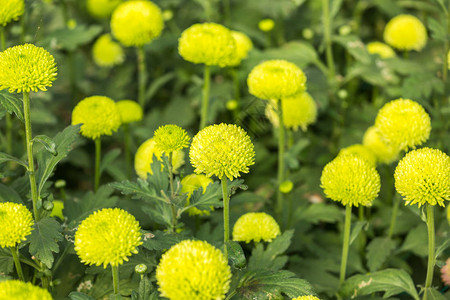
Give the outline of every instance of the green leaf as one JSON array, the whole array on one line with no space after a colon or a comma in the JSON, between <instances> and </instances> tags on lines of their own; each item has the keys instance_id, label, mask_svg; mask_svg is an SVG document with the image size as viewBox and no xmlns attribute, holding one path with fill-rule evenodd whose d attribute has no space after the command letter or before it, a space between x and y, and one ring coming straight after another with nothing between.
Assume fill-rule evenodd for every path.
<instances>
[{"instance_id":1,"label":"green leaf","mask_svg":"<svg viewBox=\"0 0 450 300\"><path fill-rule=\"evenodd\" d=\"M435 256L436 260L443 252L445 250L449 247L450 247L450 238L447 238L436 250Z\"/></svg>"},{"instance_id":2,"label":"green leaf","mask_svg":"<svg viewBox=\"0 0 450 300\"><path fill-rule=\"evenodd\" d=\"M63 49L67 50L72 51L82 45L88 44L90 42L102 31L102 27L98 25L87 26L83 24L81 24L72 29L66 28L53 31L48 33L45 38L40 44L40 46L47 46L47 47L51 45L53 49Z\"/></svg>"},{"instance_id":3,"label":"green leaf","mask_svg":"<svg viewBox=\"0 0 450 300\"><path fill-rule=\"evenodd\" d=\"M338 221L343 218L342 210L335 206L336 205L321 203L317 203L315 204L311 204L307 207L299 207L295 214L296 219L299 220L314 224L321 222L333 223Z\"/></svg>"},{"instance_id":4,"label":"green leaf","mask_svg":"<svg viewBox=\"0 0 450 300\"><path fill-rule=\"evenodd\" d=\"M357 221L352 227L350 238L350 240L349 244L351 245L358 236L361 231L363 228L367 223L366 221Z\"/></svg>"},{"instance_id":5,"label":"green leaf","mask_svg":"<svg viewBox=\"0 0 450 300\"><path fill-rule=\"evenodd\" d=\"M247 262L242 248L238 242L232 241L228 241L227 243L228 257L229 262L232 267L239 269L241 269L245 267Z\"/></svg>"},{"instance_id":6,"label":"green leaf","mask_svg":"<svg viewBox=\"0 0 450 300\"><path fill-rule=\"evenodd\" d=\"M94 300L96 299L86 294L79 292L72 292L69 294L69 298L72 300Z\"/></svg>"},{"instance_id":7,"label":"green leaf","mask_svg":"<svg viewBox=\"0 0 450 300\"><path fill-rule=\"evenodd\" d=\"M445 15L449 15L447 14L449 13L447 8L444 2L444 0L436 0L436 2L440 5L442 10L444 11Z\"/></svg>"},{"instance_id":8,"label":"green leaf","mask_svg":"<svg viewBox=\"0 0 450 300\"><path fill-rule=\"evenodd\" d=\"M54 156L55 156L58 154L56 149L56 145L54 141L49 137L44 135L36 135L32 140L33 142L37 142L41 143L48 152Z\"/></svg>"},{"instance_id":9,"label":"green leaf","mask_svg":"<svg viewBox=\"0 0 450 300\"><path fill-rule=\"evenodd\" d=\"M22 122L24 121L23 112L23 104L22 100L4 90L3 90L1 91L0 92L0 104L5 108L7 112L11 114L14 113Z\"/></svg>"},{"instance_id":10,"label":"green leaf","mask_svg":"<svg viewBox=\"0 0 450 300\"><path fill-rule=\"evenodd\" d=\"M447 39L447 31L444 25L444 23L440 22L432 17L431 16L427 18L428 26L431 32L431 35L433 39L445 42Z\"/></svg>"},{"instance_id":11,"label":"green leaf","mask_svg":"<svg viewBox=\"0 0 450 300\"><path fill-rule=\"evenodd\" d=\"M138 178L137 183L126 180L126 181L110 183L109 186L120 191L123 195L132 195L137 198L145 200L152 199L160 201L168 205L168 200L162 197L151 187L150 187L148 182Z\"/></svg>"},{"instance_id":12,"label":"green leaf","mask_svg":"<svg viewBox=\"0 0 450 300\"><path fill-rule=\"evenodd\" d=\"M412 296L415 300L420 300L414 284L409 274L403 270L397 269L386 269L384 270L364 275L356 275L349 278L345 281L341 289L341 292L344 297L354 297L364 295L370 295L376 292L384 292L384 298L387 298L391 296L405 292Z\"/></svg>"},{"instance_id":13,"label":"green leaf","mask_svg":"<svg viewBox=\"0 0 450 300\"><path fill-rule=\"evenodd\" d=\"M50 269L54 261L53 252L59 253L59 247L58 242L62 240L63 236L61 233L61 227L59 223L54 219L50 218L45 218L40 220L34 224L32 232L29 238L28 238L30 242L29 249L30 254L34 256L47 266Z\"/></svg>"},{"instance_id":14,"label":"green leaf","mask_svg":"<svg viewBox=\"0 0 450 300\"><path fill-rule=\"evenodd\" d=\"M330 19L332 20L334 19L341 8L343 1L344 0L333 0L329 2L331 2L330 13Z\"/></svg>"},{"instance_id":15,"label":"green leaf","mask_svg":"<svg viewBox=\"0 0 450 300\"><path fill-rule=\"evenodd\" d=\"M371 57L366 48L364 44L359 38L358 36L353 35L349 35L347 36L335 36L334 35L333 40L342 46L358 61L365 64L369 64L371 61Z\"/></svg>"},{"instance_id":16,"label":"green leaf","mask_svg":"<svg viewBox=\"0 0 450 300\"><path fill-rule=\"evenodd\" d=\"M183 236L179 234L160 231L153 232L148 232L144 233L143 244L142 246L147 249L153 251L162 251L168 249L172 246L183 240Z\"/></svg>"},{"instance_id":17,"label":"green leaf","mask_svg":"<svg viewBox=\"0 0 450 300\"><path fill-rule=\"evenodd\" d=\"M218 181L208 185L204 193L202 188L195 190L192 194L189 201L189 205L182 208L179 213L180 214L190 208L195 207L201 210L209 210L213 207L222 207L223 205L222 200L221 202L222 196L221 186Z\"/></svg>"},{"instance_id":18,"label":"green leaf","mask_svg":"<svg viewBox=\"0 0 450 300\"><path fill-rule=\"evenodd\" d=\"M403 243L399 251L410 251L417 255L421 257L426 257L428 254L428 247L426 242L428 234L427 232L427 228L425 224L421 224L414 228L415 229L410 230Z\"/></svg>"},{"instance_id":19,"label":"green leaf","mask_svg":"<svg viewBox=\"0 0 450 300\"><path fill-rule=\"evenodd\" d=\"M147 90L145 94L145 102L149 102L159 89L171 80L175 78L175 73L173 72L169 72L155 79L150 85Z\"/></svg>"},{"instance_id":20,"label":"green leaf","mask_svg":"<svg viewBox=\"0 0 450 300\"><path fill-rule=\"evenodd\" d=\"M370 271L375 271L379 269L389 256L394 249L396 245L394 241L387 237L377 237L370 242L367 247L367 252L366 256L367 260L367 264Z\"/></svg>"},{"instance_id":21,"label":"green leaf","mask_svg":"<svg viewBox=\"0 0 450 300\"><path fill-rule=\"evenodd\" d=\"M431 288L424 288L424 299L431 300L448 300L448 298L435 289L430 287Z\"/></svg>"},{"instance_id":22,"label":"green leaf","mask_svg":"<svg viewBox=\"0 0 450 300\"><path fill-rule=\"evenodd\" d=\"M0 248L0 273L3 274L8 274L12 272L14 267L14 261L13 257L9 248Z\"/></svg>"},{"instance_id":23,"label":"green leaf","mask_svg":"<svg viewBox=\"0 0 450 300\"><path fill-rule=\"evenodd\" d=\"M418 99L424 98L428 98L432 96L434 92L439 94L443 94L444 90L444 85L440 79L431 72L425 72L424 71L410 76L404 80L402 88L402 92L405 98Z\"/></svg>"},{"instance_id":24,"label":"green leaf","mask_svg":"<svg viewBox=\"0 0 450 300\"><path fill-rule=\"evenodd\" d=\"M115 148L110 151L103 156L101 161L100 168L100 174L102 174L105 169L111 164L113 164L113 163L121 153L122 152L121 149L117 148Z\"/></svg>"},{"instance_id":25,"label":"green leaf","mask_svg":"<svg viewBox=\"0 0 450 300\"><path fill-rule=\"evenodd\" d=\"M0 164L8 161L12 161L17 163L17 164L21 165L27 169L28 171L28 165L26 162L19 159L8 154L1 152L0 153Z\"/></svg>"},{"instance_id":26,"label":"green leaf","mask_svg":"<svg viewBox=\"0 0 450 300\"><path fill-rule=\"evenodd\" d=\"M12 202L21 204L25 204L24 203L22 200L22 199L15 189L6 185L0 183L0 202Z\"/></svg>"}]
</instances>

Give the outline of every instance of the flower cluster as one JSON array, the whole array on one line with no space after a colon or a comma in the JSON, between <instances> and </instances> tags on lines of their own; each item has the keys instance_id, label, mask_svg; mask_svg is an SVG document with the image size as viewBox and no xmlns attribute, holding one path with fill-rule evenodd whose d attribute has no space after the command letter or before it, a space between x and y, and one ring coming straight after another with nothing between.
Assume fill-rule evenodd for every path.
<instances>
[{"instance_id":1,"label":"flower cluster","mask_svg":"<svg viewBox=\"0 0 450 300\"><path fill-rule=\"evenodd\" d=\"M238 241L242 241L248 243L252 241L259 242L261 241L270 242L280 234L280 228L278 224L273 217L265 213L255 213L247 213L241 216L236 222L233 228L233 240Z\"/></svg>"},{"instance_id":2,"label":"flower cluster","mask_svg":"<svg viewBox=\"0 0 450 300\"><path fill-rule=\"evenodd\" d=\"M185 130L177 125L170 124L168 125L160 126L154 133L154 139L157 146L160 150L166 153L176 152L174 151L180 150L188 146L190 138Z\"/></svg>"},{"instance_id":3,"label":"flower cluster","mask_svg":"<svg viewBox=\"0 0 450 300\"><path fill-rule=\"evenodd\" d=\"M10 202L0 203L0 247L4 248L7 247L14 247L22 241L26 240L26 236L27 236L31 233L33 224L33 218L31 213L24 205Z\"/></svg>"},{"instance_id":4,"label":"flower cluster","mask_svg":"<svg viewBox=\"0 0 450 300\"><path fill-rule=\"evenodd\" d=\"M389 21L386 26L384 32L384 40L390 45L400 50L413 50L420 51L426 45L427 39L427 34L426 29L422 22L414 16L410 15L398 15Z\"/></svg>"},{"instance_id":5,"label":"flower cluster","mask_svg":"<svg viewBox=\"0 0 450 300\"><path fill-rule=\"evenodd\" d=\"M26 283L22 281L16 280L8 280L0 282L0 299L5 300L51 300L53 299L49 292L45 289L36 286L29 282Z\"/></svg>"},{"instance_id":6,"label":"flower cluster","mask_svg":"<svg viewBox=\"0 0 450 300\"><path fill-rule=\"evenodd\" d=\"M104 34L97 39L94 44L92 50L93 57L94 61L98 66L105 67L111 67L115 65L121 64L124 60L125 56L122 48L119 43L113 41L110 34Z\"/></svg>"}]
</instances>

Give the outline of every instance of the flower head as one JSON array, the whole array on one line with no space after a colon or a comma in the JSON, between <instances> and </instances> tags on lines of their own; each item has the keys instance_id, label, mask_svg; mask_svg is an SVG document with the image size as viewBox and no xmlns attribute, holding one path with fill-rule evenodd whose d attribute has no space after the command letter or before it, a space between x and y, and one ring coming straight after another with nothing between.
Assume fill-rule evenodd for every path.
<instances>
[{"instance_id":1,"label":"flower head","mask_svg":"<svg viewBox=\"0 0 450 300\"><path fill-rule=\"evenodd\" d=\"M358 207L360 205L367 206L371 206L372 202L377 196L380 189L380 177L374 166L359 156L349 154L338 156L324 167L321 177L321 186L324 190L325 195L332 200L341 202L344 206L349 205Z\"/></svg>"},{"instance_id":2,"label":"flower head","mask_svg":"<svg viewBox=\"0 0 450 300\"><path fill-rule=\"evenodd\" d=\"M0 26L5 26L10 22L14 20L17 21L20 16L24 14L25 2L24 0L9 0L7 1L2 1L1 5L0 6Z\"/></svg>"},{"instance_id":3,"label":"flower head","mask_svg":"<svg viewBox=\"0 0 450 300\"><path fill-rule=\"evenodd\" d=\"M29 282L26 283L22 281L16 280L8 280L0 282L0 299L3 300L51 300L53 299L49 292L45 289L35 286Z\"/></svg>"},{"instance_id":4,"label":"flower head","mask_svg":"<svg viewBox=\"0 0 450 300\"><path fill-rule=\"evenodd\" d=\"M235 60L236 52L236 44L230 30L220 24L212 23L204 23L200 24L195 24L183 31L179 39L178 52L184 59L192 63L218 66L222 67L230 65Z\"/></svg>"},{"instance_id":5,"label":"flower head","mask_svg":"<svg viewBox=\"0 0 450 300\"><path fill-rule=\"evenodd\" d=\"M73 110L72 115L72 125L83 124L80 131L83 136L93 139L95 139L103 135L112 135L112 132L117 131L121 124L120 116L115 102L110 98L103 96L91 96L80 101Z\"/></svg>"},{"instance_id":6,"label":"flower head","mask_svg":"<svg viewBox=\"0 0 450 300\"><path fill-rule=\"evenodd\" d=\"M138 253L137 247L142 244L141 238L140 227L134 216L123 210L118 208L107 208L95 212L81 222L75 234L75 251L83 263L90 265L103 265L105 269L109 264L112 266L117 266L128 260L128 256Z\"/></svg>"},{"instance_id":7,"label":"flower head","mask_svg":"<svg viewBox=\"0 0 450 300\"><path fill-rule=\"evenodd\" d=\"M142 120L143 116L143 110L141 106L136 102L132 100L121 100L116 103L117 107L121 119L121 123L126 124L134 122L138 122Z\"/></svg>"},{"instance_id":8,"label":"flower head","mask_svg":"<svg viewBox=\"0 0 450 300\"><path fill-rule=\"evenodd\" d=\"M321 300L317 297L312 295L309 295L305 296L300 296L296 298L292 298L292 300Z\"/></svg>"},{"instance_id":9,"label":"flower head","mask_svg":"<svg viewBox=\"0 0 450 300\"><path fill-rule=\"evenodd\" d=\"M386 59L388 58L395 57L396 55L394 51L391 47L384 43L375 41L376 42L371 42L367 44L367 51L371 54L375 54L379 55L382 59Z\"/></svg>"},{"instance_id":10,"label":"flower head","mask_svg":"<svg viewBox=\"0 0 450 300\"><path fill-rule=\"evenodd\" d=\"M360 157L364 159L368 162L373 166L377 165L376 164L376 158L373 152L367 147L363 145L359 144L355 144L344 148L340 150L339 155L343 155L352 154Z\"/></svg>"},{"instance_id":11,"label":"flower head","mask_svg":"<svg viewBox=\"0 0 450 300\"><path fill-rule=\"evenodd\" d=\"M7 89L11 92L28 92L33 91L37 92L38 90L47 91L46 87L52 86L52 82L56 79L57 72L56 64L53 56L43 48L30 44L25 44L11 47L0 53L0 90Z\"/></svg>"},{"instance_id":12,"label":"flower head","mask_svg":"<svg viewBox=\"0 0 450 300\"><path fill-rule=\"evenodd\" d=\"M254 158L255 154L253 144L245 131L241 128L235 125L220 123L222 124L208 126L197 133L192 142L190 152L190 160L197 174L204 173L209 177L215 175L220 179L227 177L231 180L240 176L240 172L249 173L249 166L254 164Z\"/></svg>"},{"instance_id":13,"label":"flower head","mask_svg":"<svg viewBox=\"0 0 450 300\"><path fill-rule=\"evenodd\" d=\"M110 16L113 11L123 0L87 0L86 4L88 12L93 16L97 18L106 18Z\"/></svg>"},{"instance_id":14,"label":"flower head","mask_svg":"<svg viewBox=\"0 0 450 300\"><path fill-rule=\"evenodd\" d=\"M420 51L426 45L427 39L427 32L425 27L421 21L414 16L410 15L398 15L389 21L386 26L384 32L384 40L390 45L400 50L413 50Z\"/></svg>"},{"instance_id":15,"label":"flower head","mask_svg":"<svg viewBox=\"0 0 450 300\"><path fill-rule=\"evenodd\" d=\"M161 34L164 26L161 10L157 5L150 1L142 0L135 1L128 1L121 4L114 10L111 19L111 29L114 36L125 46L142 46L150 42Z\"/></svg>"},{"instance_id":16,"label":"flower head","mask_svg":"<svg viewBox=\"0 0 450 300\"><path fill-rule=\"evenodd\" d=\"M431 123L430 118L422 106L418 103L408 99L400 99L391 101L383 106L379 111L375 121L375 127L383 140L389 144L401 150L407 150L408 148L412 148L425 142L429 137L431 129Z\"/></svg>"},{"instance_id":17,"label":"flower head","mask_svg":"<svg viewBox=\"0 0 450 300\"><path fill-rule=\"evenodd\" d=\"M269 32L272 31L275 25L275 23L272 19L266 18L268 19L262 19L262 20L258 22L258 27L261 31L265 32Z\"/></svg>"},{"instance_id":18,"label":"flower head","mask_svg":"<svg viewBox=\"0 0 450 300\"><path fill-rule=\"evenodd\" d=\"M105 67L111 67L115 65L121 64L124 60L125 56L124 57L124 52L120 44L112 40L110 34L104 34L97 39L94 44L92 50L93 57L94 61L98 66Z\"/></svg>"},{"instance_id":19,"label":"flower head","mask_svg":"<svg viewBox=\"0 0 450 300\"><path fill-rule=\"evenodd\" d=\"M170 153L187 147L190 139L185 130L177 125L170 124L168 125L160 126L154 133L154 139L156 143L157 147L166 153Z\"/></svg>"},{"instance_id":20,"label":"flower head","mask_svg":"<svg viewBox=\"0 0 450 300\"><path fill-rule=\"evenodd\" d=\"M224 299L226 294L230 287L231 273L227 260L222 252L206 242L200 241L185 240L170 248L167 252L163 254L156 270L156 278L161 296L172 300L179 299Z\"/></svg>"},{"instance_id":21,"label":"flower head","mask_svg":"<svg viewBox=\"0 0 450 300\"><path fill-rule=\"evenodd\" d=\"M232 66L236 66L240 64L243 59L247 58L248 52L253 48L253 44L251 40L247 35L242 32L236 31L231 31L231 34L234 39L236 47L236 52L234 56L233 55L232 60L229 65Z\"/></svg>"},{"instance_id":22,"label":"flower head","mask_svg":"<svg viewBox=\"0 0 450 300\"><path fill-rule=\"evenodd\" d=\"M181 187L181 193L187 193L188 195L187 201L187 205L189 205L191 196L193 192L201 187L204 194L208 185L213 183L212 179L202 174L190 174L186 176L181 180L182 189ZM195 207L193 207L188 210L189 215L210 215L210 210L201 210ZM215 208L211 207L212 211Z\"/></svg>"},{"instance_id":23,"label":"flower head","mask_svg":"<svg viewBox=\"0 0 450 300\"><path fill-rule=\"evenodd\" d=\"M251 212L243 215L237 220L233 228L233 241L242 241L248 243L252 241L259 242L261 241L270 242L280 234L280 228L278 224L273 217L265 213L259 213Z\"/></svg>"},{"instance_id":24,"label":"flower head","mask_svg":"<svg viewBox=\"0 0 450 300\"><path fill-rule=\"evenodd\" d=\"M4 202L0 204L0 247L4 248L7 247L14 247L22 241L26 240L26 236L27 236L31 233L33 224L33 218L31 213L24 205L10 202Z\"/></svg>"},{"instance_id":25,"label":"flower head","mask_svg":"<svg viewBox=\"0 0 450 300\"><path fill-rule=\"evenodd\" d=\"M254 67L248 76L247 81L250 94L262 99L269 100L269 99L276 100L287 98L305 90L306 88L306 77L302 70L294 64L284 60L269 60L264 62L263 62Z\"/></svg>"},{"instance_id":26,"label":"flower head","mask_svg":"<svg viewBox=\"0 0 450 300\"><path fill-rule=\"evenodd\" d=\"M380 136L378 132L374 126L367 129L363 137L363 145L369 149L370 149L373 154L376 158L377 162L382 163L389 164L398 158L399 153L399 149L392 145L385 142Z\"/></svg>"},{"instance_id":27,"label":"flower head","mask_svg":"<svg viewBox=\"0 0 450 300\"><path fill-rule=\"evenodd\" d=\"M397 166L394 174L395 182L395 186L398 193L402 195L407 204L413 204L417 203L419 207L427 203L433 206L437 204L444 207L444 200L450 200L450 157L441 151L436 149L426 148L414 150L409 152L402 158Z\"/></svg>"},{"instance_id":28,"label":"flower head","mask_svg":"<svg viewBox=\"0 0 450 300\"><path fill-rule=\"evenodd\" d=\"M442 281L443 281L445 285L450 286L450 259L449 257L446 261L446 263L441 269L441 275Z\"/></svg>"},{"instance_id":29,"label":"flower head","mask_svg":"<svg viewBox=\"0 0 450 300\"><path fill-rule=\"evenodd\" d=\"M154 138L152 138L145 141L144 143L140 145L135 155L135 162L134 164L137 175L142 179L146 179L148 173L153 174L151 167L153 160L153 155L155 155L159 161L162 161L161 157L163 152L156 145ZM173 172L176 172L185 162L184 158L185 154L181 149L177 151L173 152L172 162L173 168Z\"/></svg>"}]
</instances>

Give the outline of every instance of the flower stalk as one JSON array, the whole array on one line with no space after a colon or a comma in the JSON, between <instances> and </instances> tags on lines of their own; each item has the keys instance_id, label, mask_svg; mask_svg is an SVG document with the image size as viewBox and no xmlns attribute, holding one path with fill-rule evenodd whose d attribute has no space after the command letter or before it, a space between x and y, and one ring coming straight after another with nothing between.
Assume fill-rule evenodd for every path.
<instances>
[{"instance_id":1,"label":"flower stalk","mask_svg":"<svg viewBox=\"0 0 450 300\"><path fill-rule=\"evenodd\" d=\"M280 189L281 184L284 180L285 174L285 161L284 157L285 149L285 130L283 117L282 104L282 100L278 100L278 109L279 125L278 148L278 164L277 187L277 195L276 214L279 222L281 223L283 212L283 195Z\"/></svg>"},{"instance_id":2,"label":"flower stalk","mask_svg":"<svg viewBox=\"0 0 450 300\"><path fill-rule=\"evenodd\" d=\"M114 293L115 295L119 295L119 273L118 266L112 266L112 270L113 284Z\"/></svg>"},{"instance_id":3,"label":"flower stalk","mask_svg":"<svg viewBox=\"0 0 450 300\"><path fill-rule=\"evenodd\" d=\"M228 243L230 238L229 221L229 204L230 198L228 194L227 184L227 180L226 177L222 177L221 180L222 188L223 202L224 210L223 208L224 229L224 254L226 258L227 260L228 258L227 243Z\"/></svg>"},{"instance_id":4,"label":"flower stalk","mask_svg":"<svg viewBox=\"0 0 450 300\"><path fill-rule=\"evenodd\" d=\"M425 284L425 289L430 288L433 280L433 276L435 261L435 237L434 206L426 203L427 215L428 240L428 262L426 279ZM426 299L427 292L423 298Z\"/></svg>"},{"instance_id":5,"label":"flower stalk","mask_svg":"<svg viewBox=\"0 0 450 300\"><path fill-rule=\"evenodd\" d=\"M352 204L351 206L350 204L346 206L345 222L344 229L344 235L342 253L340 271L340 285L342 285L345 280L346 275L346 271L348 256L350 237L351 220L352 214Z\"/></svg>"},{"instance_id":6,"label":"flower stalk","mask_svg":"<svg viewBox=\"0 0 450 300\"><path fill-rule=\"evenodd\" d=\"M145 89L147 78L147 74L145 58L145 53L143 47L144 46L140 46L138 47L137 48L137 52L138 74L138 102L143 109L145 105Z\"/></svg>"},{"instance_id":7,"label":"flower stalk","mask_svg":"<svg viewBox=\"0 0 450 300\"><path fill-rule=\"evenodd\" d=\"M23 273L20 262L17 251L18 253L17 247L10 247L10 248L13 258L18 276L21 281L25 281Z\"/></svg>"},{"instance_id":8,"label":"flower stalk","mask_svg":"<svg viewBox=\"0 0 450 300\"><path fill-rule=\"evenodd\" d=\"M210 67L209 65L205 65L204 72L204 83L202 91L202 100L201 115L200 126L200 130L204 128L205 127L207 123L208 111L209 104L210 84Z\"/></svg>"}]
</instances>

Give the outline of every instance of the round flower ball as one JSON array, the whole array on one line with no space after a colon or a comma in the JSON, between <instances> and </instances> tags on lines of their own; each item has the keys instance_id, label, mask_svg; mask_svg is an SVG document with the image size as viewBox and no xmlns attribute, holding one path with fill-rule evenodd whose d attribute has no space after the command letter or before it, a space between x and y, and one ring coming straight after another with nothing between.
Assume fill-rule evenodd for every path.
<instances>
[{"instance_id":1,"label":"round flower ball","mask_svg":"<svg viewBox=\"0 0 450 300\"><path fill-rule=\"evenodd\" d=\"M111 99L105 96L91 96L82 100L77 104L72 113L72 125L82 124L80 131L83 136L94 140L103 135L112 135L112 132L117 131L121 124L121 119L115 102Z\"/></svg>"},{"instance_id":2,"label":"round flower ball","mask_svg":"<svg viewBox=\"0 0 450 300\"><path fill-rule=\"evenodd\" d=\"M35 91L37 93L38 89L46 92L46 88L52 86L52 82L56 79L57 69L55 61L53 56L43 48L30 44L25 44L11 47L0 53L0 90L7 89L10 93L17 92L17 93Z\"/></svg>"},{"instance_id":3,"label":"round flower ball","mask_svg":"<svg viewBox=\"0 0 450 300\"><path fill-rule=\"evenodd\" d=\"M120 44L112 40L110 34L104 34L97 39L94 44L92 50L93 57L94 61L98 66L103 67L111 67L122 63L125 57L124 52Z\"/></svg>"},{"instance_id":4,"label":"round flower ball","mask_svg":"<svg viewBox=\"0 0 450 300\"><path fill-rule=\"evenodd\" d=\"M99 266L103 265L105 269L109 265L116 267L126 261L128 261L128 257L139 252L137 247L142 244L139 224L135 217L122 209L116 208L107 208L95 212L82 221L75 234L75 250L82 263Z\"/></svg>"},{"instance_id":5,"label":"round flower ball","mask_svg":"<svg viewBox=\"0 0 450 300\"><path fill-rule=\"evenodd\" d=\"M97 18L105 18L109 17L116 7L124 1L122 0L87 0L86 4L89 14Z\"/></svg>"},{"instance_id":6,"label":"round flower ball","mask_svg":"<svg viewBox=\"0 0 450 300\"><path fill-rule=\"evenodd\" d=\"M384 32L384 38L385 42L395 48L402 50L414 50L418 51L422 50L425 46L427 41L427 32L425 27L421 21L414 16L410 15L398 15L389 21L386 26Z\"/></svg>"},{"instance_id":7,"label":"round flower ball","mask_svg":"<svg viewBox=\"0 0 450 300\"><path fill-rule=\"evenodd\" d=\"M278 224L273 217L265 213L259 213L251 212L243 215L237 220L233 228L233 241L240 241L248 243L252 241L257 243L261 241L270 242L274 239L281 234L279 225Z\"/></svg>"},{"instance_id":8,"label":"round flower ball","mask_svg":"<svg viewBox=\"0 0 450 300\"><path fill-rule=\"evenodd\" d=\"M29 282L26 283L22 281L16 280L6 280L0 282L0 299L3 300L51 300L53 299L49 292L45 289L36 286Z\"/></svg>"},{"instance_id":9,"label":"round flower ball","mask_svg":"<svg viewBox=\"0 0 450 300\"><path fill-rule=\"evenodd\" d=\"M374 54L379 56L383 59L391 58L396 56L395 51L388 45L381 42L374 41L376 42L372 42L368 43L366 47L368 52L371 54Z\"/></svg>"},{"instance_id":10,"label":"round flower ball","mask_svg":"<svg viewBox=\"0 0 450 300\"><path fill-rule=\"evenodd\" d=\"M272 31L275 25L275 23L272 19L266 18L268 19L262 19L262 20L258 22L258 27L261 31L265 32L269 32Z\"/></svg>"},{"instance_id":11,"label":"round flower ball","mask_svg":"<svg viewBox=\"0 0 450 300\"><path fill-rule=\"evenodd\" d=\"M381 163L390 164L398 158L399 153L399 149L385 142L380 136L378 132L374 126L370 126L366 131L363 137L363 145L369 149L375 155L377 162Z\"/></svg>"},{"instance_id":12,"label":"round flower ball","mask_svg":"<svg viewBox=\"0 0 450 300\"><path fill-rule=\"evenodd\" d=\"M33 218L31 213L24 205L10 202L4 202L0 204L0 247L3 248L10 247L14 247L21 242L26 240L26 237L31 233L33 224Z\"/></svg>"},{"instance_id":13,"label":"round flower ball","mask_svg":"<svg viewBox=\"0 0 450 300\"><path fill-rule=\"evenodd\" d=\"M150 42L154 39L160 36L164 26L161 10L157 5L150 1L142 0L144 1L128 1L121 4L114 10L111 19L111 29L113 34L119 42L126 46L131 46L140 47Z\"/></svg>"},{"instance_id":14,"label":"round flower ball","mask_svg":"<svg viewBox=\"0 0 450 300\"><path fill-rule=\"evenodd\" d=\"M373 201L378 195L380 188L380 177L374 166L361 157L354 155L348 154L338 156L324 167L321 177L321 186L324 190L325 195L332 200L341 202L344 206L349 205L358 207L360 205L367 206L371 206Z\"/></svg>"},{"instance_id":15,"label":"round flower ball","mask_svg":"<svg viewBox=\"0 0 450 300\"><path fill-rule=\"evenodd\" d=\"M24 0L9 0L5 1L2 1L1 5L0 6L0 26L5 26L12 21L17 21L19 17L23 15L25 6Z\"/></svg>"},{"instance_id":16,"label":"round flower ball","mask_svg":"<svg viewBox=\"0 0 450 300\"><path fill-rule=\"evenodd\" d=\"M121 100L116 103L117 109L119 113L121 120L122 124L126 124L134 122L138 122L142 120L143 116L143 110L141 106L135 101L131 100Z\"/></svg>"},{"instance_id":17,"label":"round flower ball","mask_svg":"<svg viewBox=\"0 0 450 300\"><path fill-rule=\"evenodd\" d=\"M135 170L138 176L143 179L147 179L148 173L151 175L153 174L151 167L153 160L153 155L155 155L158 160L162 161L161 157L163 152L156 145L154 138L152 138L147 140L139 146L135 155L135 160L134 164ZM185 163L184 157L185 155L181 149L177 151L173 152L172 162L173 168L173 172L176 173L179 168Z\"/></svg>"},{"instance_id":18,"label":"round flower ball","mask_svg":"<svg viewBox=\"0 0 450 300\"><path fill-rule=\"evenodd\" d=\"M411 205L416 203L420 206L426 204L444 206L444 200L450 201L450 157L443 152L437 149L425 148L414 150L407 153L400 161L395 170L394 176L396 189L399 194L402 195L407 204Z\"/></svg>"},{"instance_id":19,"label":"round flower ball","mask_svg":"<svg viewBox=\"0 0 450 300\"><path fill-rule=\"evenodd\" d=\"M195 24L183 31L179 39L178 50L179 54L187 61L197 64L204 64L210 66L221 66L219 67L229 66L235 59L236 55L236 44L230 30L220 24L212 23L201 23L199 24Z\"/></svg>"},{"instance_id":20,"label":"round flower ball","mask_svg":"<svg viewBox=\"0 0 450 300\"><path fill-rule=\"evenodd\" d=\"M222 123L208 126L201 130L193 139L190 150L190 160L196 174L204 173L208 177L215 175L221 180L227 177L231 180L240 176L240 172L245 173L249 173L249 166L254 164L254 146L246 132L241 128L233 124L226 124Z\"/></svg>"},{"instance_id":21,"label":"round flower ball","mask_svg":"<svg viewBox=\"0 0 450 300\"><path fill-rule=\"evenodd\" d=\"M208 185L213 183L212 179L202 174L190 174L186 176L181 180L181 193L188 193L187 201L187 205L189 205L191 196L194 191L202 187L202 193L205 193ZM193 207L188 210L189 215L209 215L211 211L207 210L201 210L195 207ZM213 207L210 208L213 210Z\"/></svg>"},{"instance_id":22,"label":"round flower ball","mask_svg":"<svg viewBox=\"0 0 450 300\"><path fill-rule=\"evenodd\" d=\"M407 150L423 143L428 140L431 129L431 121L429 116L423 107L418 103L409 99L400 99L402 98L388 102L380 109L375 120L375 127L383 140L395 147L401 150Z\"/></svg>"},{"instance_id":23,"label":"round flower ball","mask_svg":"<svg viewBox=\"0 0 450 300\"><path fill-rule=\"evenodd\" d=\"M292 298L292 300L321 300L317 297L312 295L309 295L305 296L300 296L296 298Z\"/></svg>"},{"instance_id":24,"label":"round flower ball","mask_svg":"<svg viewBox=\"0 0 450 300\"><path fill-rule=\"evenodd\" d=\"M167 252L163 254L159 263L156 269L156 278L160 293L160 296L173 300L184 299L224 299L229 289L232 274L226 258L222 252L213 246L203 241L184 240L170 248Z\"/></svg>"},{"instance_id":25,"label":"round flower ball","mask_svg":"<svg viewBox=\"0 0 450 300\"><path fill-rule=\"evenodd\" d=\"M231 31L231 34L234 39L236 47L236 51L234 57L233 55L232 60L229 65L232 66L238 66L241 62L243 59L247 58L248 54L249 51L253 48L253 44L251 40L245 33L237 31Z\"/></svg>"},{"instance_id":26,"label":"round flower ball","mask_svg":"<svg viewBox=\"0 0 450 300\"><path fill-rule=\"evenodd\" d=\"M362 158L368 162L373 166L376 166L376 158L373 152L367 147L363 145L359 144L355 144L341 149L338 155L343 155L352 154L358 156Z\"/></svg>"},{"instance_id":27,"label":"round flower ball","mask_svg":"<svg viewBox=\"0 0 450 300\"><path fill-rule=\"evenodd\" d=\"M187 133L184 129L178 126L173 124L161 126L154 132L154 139L158 148L166 153L170 153L175 151L180 150L188 146L190 138Z\"/></svg>"},{"instance_id":28,"label":"round flower ball","mask_svg":"<svg viewBox=\"0 0 450 300\"><path fill-rule=\"evenodd\" d=\"M280 100L292 96L305 90L306 88L306 77L302 70L294 64L284 60L269 60L264 62L263 62L254 67L248 76L247 81L250 94L251 94L261 99L270 100Z\"/></svg>"}]
</instances>

